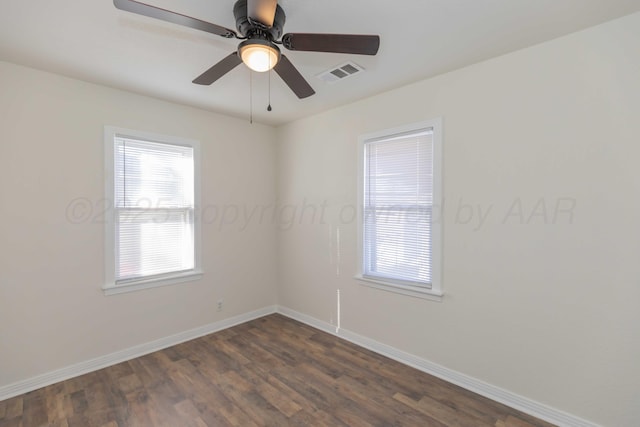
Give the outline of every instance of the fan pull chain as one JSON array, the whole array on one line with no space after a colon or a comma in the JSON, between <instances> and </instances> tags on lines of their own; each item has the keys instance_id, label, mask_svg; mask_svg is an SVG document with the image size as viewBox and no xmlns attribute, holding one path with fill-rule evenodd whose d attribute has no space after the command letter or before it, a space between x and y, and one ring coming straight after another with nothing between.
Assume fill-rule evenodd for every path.
<instances>
[{"instance_id":1,"label":"fan pull chain","mask_svg":"<svg viewBox=\"0 0 640 427\"><path fill-rule=\"evenodd\" d=\"M271 60L271 56L269 56L269 69L268 74L269 72L268 79L268 104L267 111L270 112L272 111L271 102L271 77L272 73Z\"/></svg>"},{"instance_id":2,"label":"fan pull chain","mask_svg":"<svg viewBox=\"0 0 640 427\"><path fill-rule=\"evenodd\" d=\"M252 84L253 78L252 80L253 74L254 73L250 70L249 69L250 91L250 124L253 124L253 93Z\"/></svg>"}]
</instances>

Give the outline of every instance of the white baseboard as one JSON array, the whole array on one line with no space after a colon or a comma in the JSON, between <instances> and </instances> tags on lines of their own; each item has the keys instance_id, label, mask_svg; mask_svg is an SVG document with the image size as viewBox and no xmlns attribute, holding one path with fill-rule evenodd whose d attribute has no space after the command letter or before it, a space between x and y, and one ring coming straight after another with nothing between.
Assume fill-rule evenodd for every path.
<instances>
[{"instance_id":1,"label":"white baseboard","mask_svg":"<svg viewBox=\"0 0 640 427\"><path fill-rule=\"evenodd\" d=\"M270 306L157 340L76 364L8 385L0 387L0 401L56 383L160 350L277 312L283 315L344 339L360 346L427 373L533 416L562 427L601 427L601 426L495 386L376 341L344 329L338 329L331 324L282 306Z\"/></svg>"},{"instance_id":2,"label":"white baseboard","mask_svg":"<svg viewBox=\"0 0 640 427\"><path fill-rule=\"evenodd\" d=\"M500 403L561 427L601 427L601 426L527 398L458 372L376 341L344 329L338 329L333 325L285 307L277 306L278 313L344 339L360 346L437 377Z\"/></svg>"},{"instance_id":3,"label":"white baseboard","mask_svg":"<svg viewBox=\"0 0 640 427\"><path fill-rule=\"evenodd\" d=\"M197 338L267 315L277 312L277 306L270 306L265 308L229 318L200 327L123 350L69 366L8 385L0 387L0 401L22 394L62 381L126 361Z\"/></svg>"}]
</instances>

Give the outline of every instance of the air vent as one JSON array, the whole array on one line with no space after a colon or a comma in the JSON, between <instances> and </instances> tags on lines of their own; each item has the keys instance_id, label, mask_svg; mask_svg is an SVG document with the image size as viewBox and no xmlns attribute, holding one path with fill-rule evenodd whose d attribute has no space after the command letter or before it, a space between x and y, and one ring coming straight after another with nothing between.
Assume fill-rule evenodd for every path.
<instances>
[{"instance_id":1,"label":"air vent","mask_svg":"<svg viewBox=\"0 0 640 427\"><path fill-rule=\"evenodd\" d=\"M336 82L351 77L364 71L364 69L358 65L352 62L347 62L336 67L319 74L316 77L321 80L330 83Z\"/></svg>"}]
</instances>

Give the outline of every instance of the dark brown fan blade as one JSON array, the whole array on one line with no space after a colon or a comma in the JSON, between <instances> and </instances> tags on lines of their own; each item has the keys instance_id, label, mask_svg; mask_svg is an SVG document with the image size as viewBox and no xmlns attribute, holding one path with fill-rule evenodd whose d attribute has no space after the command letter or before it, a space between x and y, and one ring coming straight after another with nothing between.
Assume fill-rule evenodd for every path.
<instances>
[{"instance_id":1,"label":"dark brown fan blade","mask_svg":"<svg viewBox=\"0 0 640 427\"><path fill-rule=\"evenodd\" d=\"M316 93L313 89L286 56L282 54L279 61L274 68L276 72L291 89L300 99L306 98Z\"/></svg>"},{"instance_id":2,"label":"dark brown fan blade","mask_svg":"<svg viewBox=\"0 0 640 427\"><path fill-rule=\"evenodd\" d=\"M254 22L258 22L269 28L273 26L274 17L276 12L277 0L247 0L247 16Z\"/></svg>"},{"instance_id":3,"label":"dark brown fan blade","mask_svg":"<svg viewBox=\"0 0 640 427\"><path fill-rule=\"evenodd\" d=\"M194 80L193 83L203 85L210 85L240 64L242 62L236 51L229 55L206 71Z\"/></svg>"},{"instance_id":4,"label":"dark brown fan blade","mask_svg":"<svg viewBox=\"0 0 640 427\"><path fill-rule=\"evenodd\" d=\"M376 55L378 51L380 42L380 37L376 35L358 35L336 34L287 33L282 38L282 43L287 49L297 51L304 51L327 52L368 55Z\"/></svg>"},{"instance_id":5,"label":"dark brown fan blade","mask_svg":"<svg viewBox=\"0 0 640 427\"><path fill-rule=\"evenodd\" d=\"M236 33L232 30L207 22L174 12L159 8L132 0L114 0L114 4L116 8L126 11L157 19L176 24L200 30L218 35L227 38L232 38L237 37Z\"/></svg>"}]
</instances>

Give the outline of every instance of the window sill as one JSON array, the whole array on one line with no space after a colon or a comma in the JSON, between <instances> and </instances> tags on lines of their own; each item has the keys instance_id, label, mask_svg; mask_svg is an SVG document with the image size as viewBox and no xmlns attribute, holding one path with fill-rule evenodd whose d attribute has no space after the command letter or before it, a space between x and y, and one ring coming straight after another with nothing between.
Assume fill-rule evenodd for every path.
<instances>
[{"instance_id":1,"label":"window sill","mask_svg":"<svg viewBox=\"0 0 640 427\"><path fill-rule=\"evenodd\" d=\"M141 290L171 285L198 280L202 278L203 274L201 270L195 270L161 278L144 279L133 282L121 284L113 284L104 286L102 289L105 296L115 295L124 293L133 292Z\"/></svg>"},{"instance_id":2,"label":"window sill","mask_svg":"<svg viewBox=\"0 0 640 427\"><path fill-rule=\"evenodd\" d=\"M359 281L361 285L373 288L408 296L439 302L442 302L444 294L442 292L416 286L404 285L399 284L382 280L378 280L358 275L354 278Z\"/></svg>"}]
</instances>

